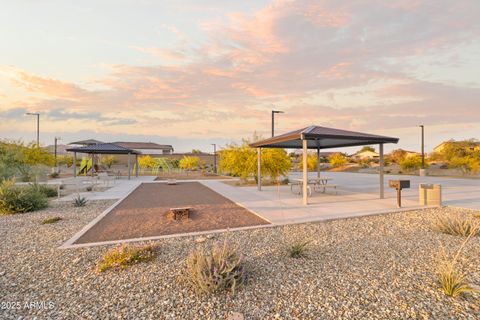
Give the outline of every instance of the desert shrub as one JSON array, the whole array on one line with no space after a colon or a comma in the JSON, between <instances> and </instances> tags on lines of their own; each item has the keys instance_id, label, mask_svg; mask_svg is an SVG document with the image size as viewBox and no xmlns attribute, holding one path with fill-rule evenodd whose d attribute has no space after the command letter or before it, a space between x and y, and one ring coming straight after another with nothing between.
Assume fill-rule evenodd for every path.
<instances>
[{"instance_id":1,"label":"desert shrub","mask_svg":"<svg viewBox=\"0 0 480 320\"><path fill-rule=\"evenodd\" d=\"M347 164L348 162L347 158L341 153L336 153L329 156L329 162L332 168L340 167Z\"/></svg>"},{"instance_id":2,"label":"desert shrub","mask_svg":"<svg viewBox=\"0 0 480 320\"><path fill-rule=\"evenodd\" d=\"M58 194L57 189L46 185L36 184L37 183L33 184L29 187L43 194L47 197L56 197Z\"/></svg>"},{"instance_id":3,"label":"desert shrub","mask_svg":"<svg viewBox=\"0 0 480 320\"><path fill-rule=\"evenodd\" d=\"M71 167L73 164L73 156L69 155L61 155L57 156L57 161L58 165L64 165L68 167Z\"/></svg>"},{"instance_id":4,"label":"desert shrub","mask_svg":"<svg viewBox=\"0 0 480 320\"><path fill-rule=\"evenodd\" d=\"M179 162L179 168L186 170L196 170L200 169L204 166L204 162L198 157L194 156L184 156Z\"/></svg>"},{"instance_id":5,"label":"desert shrub","mask_svg":"<svg viewBox=\"0 0 480 320\"><path fill-rule=\"evenodd\" d=\"M406 171L420 169L421 167L422 162L422 158L420 156L416 155L413 156L407 157L406 157L401 160L400 160L399 164L402 170Z\"/></svg>"},{"instance_id":6,"label":"desert shrub","mask_svg":"<svg viewBox=\"0 0 480 320\"><path fill-rule=\"evenodd\" d=\"M138 158L139 169L140 168L144 169L149 168L153 168L158 165L154 158L149 155L145 155L147 156L142 156Z\"/></svg>"},{"instance_id":7,"label":"desert shrub","mask_svg":"<svg viewBox=\"0 0 480 320\"><path fill-rule=\"evenodd\" d=\"M74 202L73 203L74 207L83 207L85 206L87 202L86 198L79 195L76 195L78 196L74 198Z\"/></svg>"},{"instance_id":8,"label":"desert shrub","mask_svg":"<svg viewBox=\"0 0 480 320\"><path fill-rule=\"evenodd\" d=\"M471 173L475 173L480 171L480 157L469 156L465 156L463 157L455 157L451 158L449 165L450 168L455 168L459 169L465 174Z\"/></svg>"},{"instance_id":9,"label":"desert shrub","mask_svg":"<svg viewBox=\"0 0 480 320\"><path fill-rule=\"evenodd\" d=\"M226 238L223 245L214 244L210 250L205 250L205 248L198 248L189 255L186 261L186 276L187 280L198 293L211 293L223 290L230 290L233 294L237 288L245 283L245 269L241 255L239 255L236 248L230 246Z\"/></svg>"},{"instance_id":10,"label":"desert shrub","mask_svg":"<svg viewBox=\"0 0 480 320\"><path fill-rule=\"evenodd\" d=\"M311 240L307 240L303 239L304 240L297 240L295 241L287 247L287 250L290 257L294 258L298 258L305 257L307 252L309 248L308 248L311 242Z\"/></svg>"},{"instance_id":11,"label":"desert shrub","mask_svg":"<svg viewBox=\"0 0 480 320\"><path fill-rule=\"evenodd\" d=\"M6 215L7 214L24 213L38 210L48 207L48 202L47 197L33 187L20 187L15 185L15 180L11 179L12 180L4 180L0 185L0 214Z\"/></svg>"},{"instance_id":12,"label":"desert shrub","mask_svg":"<svg viewBox=\"0 0 480 320\"><path fill-rule=\"evenodd\" d=\"M439 215L436 219L434 223L434 229L443 233L452 235L461 236L469 236L473 232L478 233L478 230L475 230L478 223L473 218L463 215L459 213L448 213L450 214Z\"/></svg>"},{"instance_id":13,"label":"desert shrub","mask_svg":"<svg viewBox=\"0 0 480 320\"><path fill-rule=\"evenodd\" d=\"M456 297L462 294L472 292L479 292L479 290L474 289L467 281L467 273L461 269L462 267L459 262L459 259L462 254L464 248L473 236L477 234L479 225L477 224L461 245L453 257L447 254L445 250L441 253L437 269L438 279L443 291L447 296Z\"/></svg>"},{"instance_id":14,"label":"desert shrub","mask_svg":"<svg viewBox=\"0 0 480 320\"><path fill-rule=\"evenodd\" d=\"M124 269L134 264L151 260L155 257L156 253L155 247L151 244L143 246L136 246L124 244L107 251L100 260L97 264L96 271L99 272L103 272L109 269Z\"/></svg>"},{"instance_id":15,"label":"desert shrub","mask_svg":"<svg viewBox=\"0 0 480 320\"><path fill-rule=\"evenodd\" d=\"M48 218L44 220L43 220L41 224L43 225L44 224L52 224L62 220L62 218L60 217L50 217L52 218Z\"/></svg>"},{"instance_id":16,"label":"desert shrub","mask_svg":"<svg viewBox=\"0 0 480 320\"><path fill-rule=\"evenodd\" d=\"M104 155L106 156L102 156L100 160L101 164L105 165L106 166L110 169L114 164L118 162L116 157L113 155Z\"/></svg>"},{"instance_id":17,"label":"desert shrub","mask_svg":"<svg viewBox=\"0 0 480 320\"><path fill-rule=\"evenodd\" d=\"M58 172L55 171L51 173L50 176L52 179L58 178L60 175Z\"/></svg>"}]
</instances>

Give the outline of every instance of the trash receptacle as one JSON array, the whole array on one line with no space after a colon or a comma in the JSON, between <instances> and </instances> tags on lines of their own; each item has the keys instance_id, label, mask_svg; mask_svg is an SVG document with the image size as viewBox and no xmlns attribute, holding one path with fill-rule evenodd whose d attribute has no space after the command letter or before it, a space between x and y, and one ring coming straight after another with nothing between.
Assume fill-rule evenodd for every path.
<instances>
[{"instance_id":1,"label":"trash receptacle","mask_svg":"<svg viewBox=\"0 0 480 320\"><path fill-rule=\"evenodd\" d=\"M441 185L437 184L420 184L419 187L419 199L420 205L431 206L442 206L442 204Z\"/></svg>"}]
</instances>

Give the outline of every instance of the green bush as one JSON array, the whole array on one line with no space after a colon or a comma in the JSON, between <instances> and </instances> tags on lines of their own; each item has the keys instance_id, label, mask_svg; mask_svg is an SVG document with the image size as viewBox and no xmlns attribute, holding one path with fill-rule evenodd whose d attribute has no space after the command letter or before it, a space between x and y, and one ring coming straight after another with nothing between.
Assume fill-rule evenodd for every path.
<instances>
[{"instance_id":1,"label":"green bush","mask_svg":"<svg viewBox=\"0 0 480 320\"><path fill-rule=\"evenodd\" d=\"M344 154L340 153L336 153L329 156L329 162L332 168L335 168L343 166L347 164L348 163L348 159L346 158Z\"/></svg>"},{"instance_id":2,"label":"green bush","mask_svg":"<svg viewBox=\"0 0 480 320\"><path fill-rule=\"evenodd\" d=\"M40 192L34 186L24 187L15 186L15 180L4 180L0 185L0 214L5 215L10 214L30 212L46 208L48 205L48 200L44 193Z\"/></svg>"},{"instance_id":3,"label":"green bush","mask_svg":"<svg viewBox=\"0 0 480 320\"><path fill-rule=\"evenodd\" d=\"M415 156L406 157L402 160L399 163L402 170L406 171L420 169L421 167L422 162L422 158L419 156L415 155Z\"/></svg>"},{"instance_id":4,"label":"green bush","mask_svg":"<svg viewBox=\"0 0 480 320\"><path fill-rule=\"evenodd\" d=\"M97 264L96 271L99 273L103 272L109 269L124 269L130 266L138 263L143 262L149 261L155 258L156 254L156 250L155 246L151 244L143 246L137 246L124 244L109 250L105 253Z\"/></svg>"},{"instance_id":5,"label":"green bush","mask_svg":"<svg viewBox=\"0 0 480 320\"><path fill-rule=\"evenodd\" d=\"M31 187L32 188L48 197L48 198L52 197L56 197L58 194L57 190L54 188L46 185L36 184L32 184Z\"/></svg>"},{"instance_id":6,"label":"green bush","mask_svg":"<svg viewBox=\"0 0 480 320\"><path fill-rule=\"evenodd\" d=\"M307 252L309 248L308 247L312 241L310 240L297 240L292 244L288 246L287 250L289 254L290 257L294 258L298 258L305 257Z\"/></svg>"}]
</instances>

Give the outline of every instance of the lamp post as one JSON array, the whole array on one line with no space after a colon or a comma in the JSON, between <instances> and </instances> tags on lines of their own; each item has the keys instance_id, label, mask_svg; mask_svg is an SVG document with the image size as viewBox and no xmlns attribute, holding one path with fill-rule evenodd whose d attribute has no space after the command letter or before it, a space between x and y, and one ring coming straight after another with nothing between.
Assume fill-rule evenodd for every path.
<instances>
[{"instance_id":1,"label":"lamp post","mask_svg":"<svg viewBox=\"0 0 480 320\"><path fill-rule=\"evenodd\" d=\"M424 148L425 144L424 133L425 133L424 129L424 125L420 125L419 127L421 128L421 157L422 159L421 168L419 172L420 177L421 176L425 176L426 175L425 164L425 152Z\"/></svg>"},{"instance_id":2,"label":"lamp post","mask_svg":"<svg viewBox=\"0 0 480 320\"><path fill-rule=\"evenodd\" d=\"M214 149L214 173L217 174L217 168L216 153L216 144L214 143L210 145L213 145Z\"/></svg>"},{"instance_id":3,"label":"lamp post","mask_svg":"<svg viewBox=\"0 0 480 320\"><path fill-rule=\"evenodd\" d=\"M271 112L272 121L271 119L271 128L272 126L271 132L273 138L274 136L274 115L277 113L284 113L283 111L273 110Z\"/></svg>"},{"instance_id":4,"label":"lamp post","mask_svg":"<svg viewBox=\"0 0 480 320\"><path fill-rule=\"evenodd\" d=\"M39 147L40 146L39 141L39 123L40 115L39 113L35 113L29 112L30 113L26 113L26 115L33 115L37 117L37 147Z\"/></svg>"},{"instance_id":5,"label":"lamp post","mask_svg":"<svg viewBox=\"0 0 480 320\"><path fill-rule=\"evenodd\" d=\"M54 142L54 152L55 166L56 170L58 170L57 153L57 141L62 139L60 138L62 137L56 137L55 135Z\"/></svg>"}]
</instances>

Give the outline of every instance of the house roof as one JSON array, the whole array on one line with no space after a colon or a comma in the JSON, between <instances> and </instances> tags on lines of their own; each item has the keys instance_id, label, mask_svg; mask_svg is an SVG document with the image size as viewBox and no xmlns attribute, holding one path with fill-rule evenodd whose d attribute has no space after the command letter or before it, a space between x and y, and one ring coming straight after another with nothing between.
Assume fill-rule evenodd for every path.
<instances>
[{"instance_id":1,"label":"house roof","mask_svg":"<svg viewBox=\"0 0 480 320\"><path fill-rule=\"evenodd\" d=\"M91 145L100 144L104 142L94 139L85 139L87 140L82 140L74 142L69 143L69 145Z\"/></svg>"},{"instance_id":2,"label":"house roof","mask_svg":"<svg viewBox=\"0 0 480 320\"><path fill-rule=\"evenodd\" d=\"M99 143L101 144L90 145L81 147L71 148L65 150L69 152L74 152L92 154L140 154L141 152L131 149L123 147L113 143Z\"/></svg>"},{"instance_id":3,"label":"house roof","mask_svg":"<svg viewBox=\"0 0 480 320\"><path fill-rule=\"evenodd\" d=\"M365 145L391 143L398 143L399 139L397 138L383 136L345 130L330 128L319 126L310 126L302 129L292 131L284 134L260 141L250 144L251 147L281 148L294 149L302 148L302 140L307 140L307 145L309 149L322 149Z\"/></svg>"},{"instance_id":4,"label":"house roof","mask_svg":"<svg viewBox=\"0 0 480 320\"><path fill-rule=\"evenodd\" d=\"M114 144L127 148L134 149L160 149L165 150L165 149L169 150L173 150L173 149L172 145L161 145L156 143L150 142L114 142Z\"/></svg>"}]
</instances>

